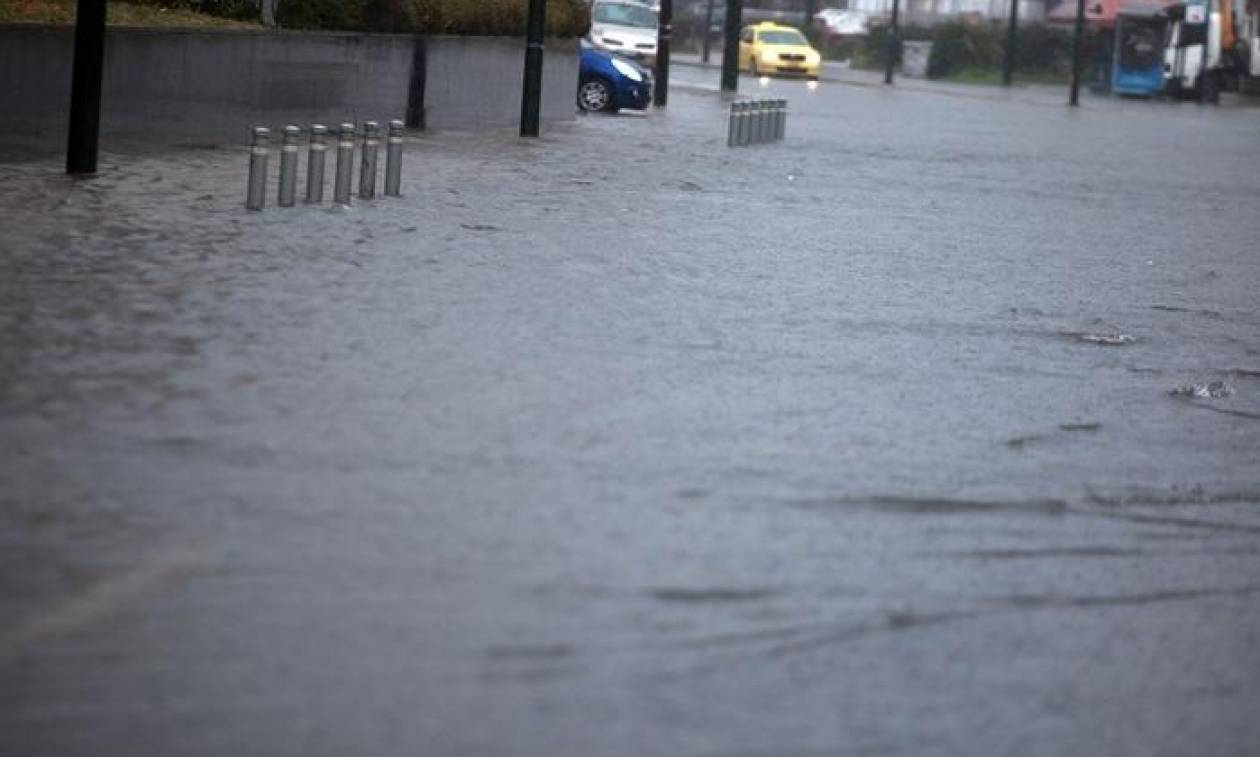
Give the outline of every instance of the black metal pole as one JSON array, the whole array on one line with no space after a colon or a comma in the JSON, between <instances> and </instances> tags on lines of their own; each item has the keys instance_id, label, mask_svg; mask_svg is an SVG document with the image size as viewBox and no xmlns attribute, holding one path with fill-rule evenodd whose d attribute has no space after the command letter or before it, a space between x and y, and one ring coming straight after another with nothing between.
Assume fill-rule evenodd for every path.
<instances>
[{"instance_id":1,"label":"black metal pole","mask_svg":"<svg viewBox=\"0 0 1260 757\"><path fill-rule=\"evenodd\" d=\"M1079 93L1081 58L1082 53L1084 30L1085 0L1077 0L1077 11L1074 26L1072 71L1071 79L1069 105L1075 107L1079 105Z\"/></svg>"},{"instance_id":2,"label":"black metal pole","mask_svg":"<svg viewBox=\"0 0 1260 757\"><path fill-rule=\"evenodd\" d=\"M812 37L813 35L813 18L816 12L816 4L815 0L806 0L804 14L804 33Z\"/></svg>"},{"instance_id":3,"label":"black metal pole","mask_svg":"<svg viewBox=\"0 0 1260 757\"><path fill-rule=\"evenodd\" d=\"M527 137L537 137L539 133L540 106L542 83L543 52L546 0L529 0L527 31L527 41L524 72L520 135Z\"/></svg>"},{"instance_id":4,"label":"black metal pole","mask_svg":"<svg viewBox=\"0 0 1260 757\"><path fill-rule=\"evenodd\" d=\"M96 172L98 151L106 11L107 0L78 0L75 30L71 97L66 162L67 174L88 174Z\"/></svg>"},{"instance_id":5,"label":"black metal pole","mask_svg":"<svg viewBox=\"0 0 1260 757\"><path fill-rule=\"evenodd\" d=\"M1003 66L1003 82L1005 86L1011 86L1015 61L1019 0L1010 0L1009 24L1007 32Z\"/></svg>"},{"instance_id":6,"label":"black metal pole","mask_svg":"<svg viewBox=\"0 0 1260 757\"><path fill-rule=\"evenodd\" d=\"M726 0L726 9L723 57L721 73L721 90L725 92L736 92L738 88L738 72L739 66L738 55L742 10L742 0Z\"/></svg>"},{"instance_id":7,"label":"black metal pole","mask_svg":"<svg viewBox=\"0 0 1260 757\"><path fill-rule=\"evenodd\" d=\"M701 58L703 63L708 63L710 59L710 31L712 24L712 19L715 0L707 0L706 6L706 10L702 35L702 51Z\"/></svg>"},{"instance_id":8,"label":"black metal pole","mask_svg":"<svg viewBox=\"0 0 1260 757\"><path fill-rule=\"evenodd\" d=\"M656 81L653 90L653 99L655 107L663 107L667 105L668 97L670 57L670 51L672 35L672 0L660 0L660 6L658 26L657 62Z\"/></svg>"},{"instance_id":9,"label":"black metal pole","mask_svg":"<svg viewBox=\"0 0 1260 757\"><path fill-rule=\"evenodd\" d=\"M899 47L899 28L898 24L899 12L899 0L893 0L891 19L886 47L885 84L893 84L894 67Z\"/></svg>"}]
</instances>

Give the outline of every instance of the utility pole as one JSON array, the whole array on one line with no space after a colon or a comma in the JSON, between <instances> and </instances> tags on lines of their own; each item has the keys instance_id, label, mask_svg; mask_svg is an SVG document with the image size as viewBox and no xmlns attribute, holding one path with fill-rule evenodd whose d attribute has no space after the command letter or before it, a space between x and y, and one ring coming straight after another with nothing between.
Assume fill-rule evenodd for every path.
<instances>
[{"instance_id":1,"label":"utility pole","mask_svg":"<svg viewBox=\"0 0 1260 757\"><path fill-rule=\"evenodd\" d=\"M721 91L735 93L738 88L738 75L739 64L738 55L742 10L742 0L726 0L726 10L723 58L721 73Z\"/></svg>"},{"instance_id":2,"label":"utility pole","mask_svg":"<svg viewBox=\"0 0 1260 757\"><path fill-rule=\"evenodd\" d=\"M546 0L529 0L527 30L527 40L524 71L520 135L524 137L539 137L540 103L541 97Z\"/></svg>"},{"instance_id":3,"label":"utility pole","mask_svg":"<svg viewBox=\"0 0 1260 757\"><path fill-rule=\"evenodd\" d=\"M1016 45L1018 17L1019 0L1010 0L1009 18L1003 67L1003 84L1008 87L1012 84Z\"/></svg>"},{"instance_id":4,"label":"utility pole","mask_svg":"<svg viewBox=\"0 0 1260 757\"><path fill-rule=\"evenodd\" d=\"M804 27L804 33L808 36L813 37L813 18L816 12L816 0L805 0Z\"/></svg>"},{"instance_id":5,"label":"utility pole","mask_svg":"<svg viewBox=\"0 0 1260 757\"><path fill-rule=\"evenodd\" d=\"M885 85L890 85L894 83L894 67L899 47L899 28L898 24L899 12L899 0L893 0L891 19L886 47Z\"/></svg>"},{"instance_id":6,"label":"utility pole","mask_svg":"<svg viewBox=\"0 0 1260 757\"><path fill-rule=\"evenodd\" d=\"M74 52L72 72L72 86L66 160L66 173L71 174L94 174L97 168L107 0L78 0L74 39Z\"/></svg>"},{"instance_id":7,"label":"utility pole","mask_svg":"<svg viewBox=\"0 0 1260 757\"><path fill-rule=\"evenodd\" d=\"M701 58L703 63L708 63L710 59L710 30L712 26L712 19L715 0L707 0L706 5L706 10L702 38L702 53Z\"/></svg>"},{"instance_id":8,"label":"utility pole","mask_svg":"<svg viewBox=\"0 0 1260 757\"><path fill-rule=\"evenodd\" d=\"M1079 94L1080 72L1084 30L1085 0L1077 0L1077 11L1074 26L1072 71L1070 89L1069 105L1076 108L1079 104Z\"/></svg>"},{"instance_id":9,"label":"utility pole","mask_svg":"<svg viewBox=\"0 0 1260 757\"><path fill-rule=\"evenodd\" d=\"M656 83L653 92L653 99L655 107L663 107L667 105L668 97L670 57L670 50L672 35L672 0L660 0L660 9L658 23L657 63Z\"/></svg>"}]
</instances>

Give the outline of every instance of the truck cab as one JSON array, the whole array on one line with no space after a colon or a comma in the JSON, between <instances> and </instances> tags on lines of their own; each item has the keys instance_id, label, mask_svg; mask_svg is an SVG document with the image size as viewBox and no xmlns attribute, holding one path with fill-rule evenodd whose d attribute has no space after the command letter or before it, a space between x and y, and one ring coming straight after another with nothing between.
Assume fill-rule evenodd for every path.
<instances>
[{"instance_id":1,"label":"truck cab","mask_svg":"<svg viewBox=\"0 0 1260 757\"><path fill-rule=\"evenodd\" d=\"M1208 101L1215 101L1220 91L1224 60L1222 54L1220 12L1214 8L1216 0L1189 0L1165 7L1168 20L1167 35L1164 56L1164 92L1173 97L1196 96Z\"/></svg>"}]
</instances>

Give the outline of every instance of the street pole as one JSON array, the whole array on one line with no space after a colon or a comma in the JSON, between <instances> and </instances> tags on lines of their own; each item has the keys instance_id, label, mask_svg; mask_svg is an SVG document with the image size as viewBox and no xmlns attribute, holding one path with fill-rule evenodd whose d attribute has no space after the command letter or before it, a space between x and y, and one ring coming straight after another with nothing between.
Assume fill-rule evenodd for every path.
<instances>
[{"instance_id":1,"label":"street pole","mask_svg":"<svg viewBox=\"0 0 1260 757\"><path fill-rule=\"evenodd\" d=\"M893 74L896 56L899 49L898 39L899 33L898 23L899 11L899 0L893 0L891 20L886 47L886 54L885 85L893 85Z\"/></svg>"},{"instance_id":2,"label":"street pole","mask_svg":"<svg viewBox=\"0 0 1260 757\"><path fill-rule=\"evenodd\" d=\"M816 4L815 0L806 0L805 4L804 23L804 33L812 38L813 35L813 18L816 12Z\"/></svg>"},{"instance_id":3,"label":"street pole","mask_svg":"<svg viewBox=\"0 0 1260 757\"><path fill-rule=\"evenodd\" d=\"M74 39L74 54L72 68L72 85L65 171L69 174L92 174L97 170L106 11L107 0L78 0Z\"/></svg>"},{"instance_id":4,"label":"street pole","mask_svg":"<svg viewBox=\"0 0 1260 757\"><path fill-rule=\"evenodd\" d=\"M655 107L663 107L667 105L668 97L670 54L670 49L672 34L672 0L660 0L660 7L658 23L657 68L656 81L653 91L653 99Z\"/></svg>"},{"instance_id":5,"label":"street pole","mask_svg":"<svg viewBox=\"0 0 1260 757\"><path fill-rule=\"evenodd\" d=\"M739 64L738 55L742 10L742 0L726 0L726 10L724 34L724 45L720 87L723 92L736 92L738 88L738 74Z\"/></svg>"},{"instance_id":6,"label":"street pole","mask_svg":"<svg viewBox=\"0 0 1260 757\"><path fill-rule=\"evenodd\" d=\"M1084 28L1085 0L1077 0L1077 11L1074 26L1072 72L1071 79L1069 105L1076 108L1079 104L1079 95L1080 73Z\"/></svg>"},{"instance_id":7,"label":"street pole","mask_svg":"<svg viewBox=\"0 0 1260 757\"><path fill-rule=\"evenodd\" d=\"M710 59L710 31L712 24L712 19L715 0L707 0L705 17L702 38L702 62L708 63Z\"/></svg>"},{"instance_id":8,"label":"street pole","mask_svg":"<svg viewBox=\"0 0 1260 757\"><path fill-rule=\"evenodd\" d=\"M520 134L524 137L539 137L540 104L542 84L543 48L546 0L529 0L527 30L527 40L524 71Z\"/></svg>"},{"instance_id":9,"label":"street pole","mask_svg":"<svg viewBox=\"0 0 1260 757\"><path fill-rule=\"evenodd\" d=\"M1019 0L1010 0L1009 23L1007 33L1003 69L1003 84L1008 87L1012 84L1016 44Z\"/></svg>"}]
</instances>

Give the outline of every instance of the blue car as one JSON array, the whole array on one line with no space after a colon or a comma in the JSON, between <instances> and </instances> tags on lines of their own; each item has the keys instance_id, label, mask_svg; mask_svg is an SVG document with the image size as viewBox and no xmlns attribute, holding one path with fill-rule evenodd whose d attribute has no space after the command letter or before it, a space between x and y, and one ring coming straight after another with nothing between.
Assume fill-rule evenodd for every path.
<instances>
[{"instance_id":1,"label":"blue car","mask_svg":"<svg viewBox=\"0 0 1260 757\"><path fill-rule=\"evenodd\" d=\"M645 110L651 101L652 79L650 70L635 62L605 51L582 45L577 104L582 111L613 112L623 108Z\"/></svg>"}]
</instances>

